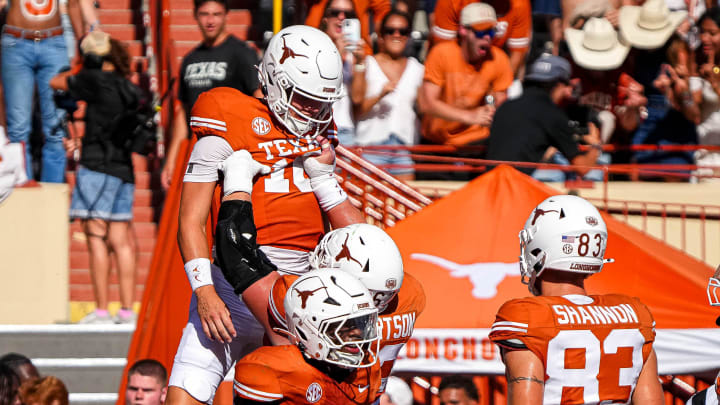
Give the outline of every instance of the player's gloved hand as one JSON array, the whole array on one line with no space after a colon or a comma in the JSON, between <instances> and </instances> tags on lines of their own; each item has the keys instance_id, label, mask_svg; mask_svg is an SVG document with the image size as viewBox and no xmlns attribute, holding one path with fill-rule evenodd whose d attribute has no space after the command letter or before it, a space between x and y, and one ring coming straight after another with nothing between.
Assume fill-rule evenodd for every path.
<instances>
[{"instance_id":1,"label":"player's gloved hand","mask_svg":"<svg viewBox=\"0 0 720 405\"><path fill-rule=\"evenodd\" d=\"M335 153L334 148L326 138L322 137L317 139L321 146L321 151L319 155L315 152L303 156L303 167L309 178L311 187L318 201L321 208L326 212L343 202L347 199L347 195L343 189L339 185L334 173L335 169Z\"/></svg>"},{"instance_id":2,"label":"player's gloved hand","mask_svg":"<svg viewBox=\"0 0 720 405\"><path fill-rule=\"evenodd\" d=\"M225 196L238 192L245 192L251 195L253 183L253 178L259 174L266 174L270 173L270 168L255 161L247 150L237 150L224 161L217 166L224 173L223 190Z\"/></svg>"},{"instance_id":3,"label":"player's gloved hand","mask_svg":"<svg viewBox=\"0 0 720 405\"><path fill-rule=\"evenodd\" d=\"M236 294L240 295L251 285L277 268L259 248L256 242L256 229L250 201L230 200L222 203L218 216L218 222L216 228L215 243L216 263L222 271L226 279L233 288Z\"/></svg>"}]
</instances>

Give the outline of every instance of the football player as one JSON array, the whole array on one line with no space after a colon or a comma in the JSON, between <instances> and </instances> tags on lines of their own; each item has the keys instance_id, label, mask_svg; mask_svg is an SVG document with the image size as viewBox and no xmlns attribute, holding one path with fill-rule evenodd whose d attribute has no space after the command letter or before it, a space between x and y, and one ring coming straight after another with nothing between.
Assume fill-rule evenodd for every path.
<instances>
[{"instance_id":1,"label":"football player","mask_svg":"<svg viewBox=\"0 0 720 405\"><path fill-rule=\"evenodd\" d=\"M425 308L425 294L418 280L410 274L404 273L401 254L391 237L380 228L367 224L353 224L327 233L310 256L311 267L338 269L348 273L359 279L371 293L375 305L378 309L381 326L381 334L379 360L382 371L381 393L383 391L395 361L401 349L411 337L416 319ZM288 330L283 303L290 285L298 277L290 275L284 275L274 283L268 306L270 322L282 330Z\"/></svg>"},{"instance_id":2,"label":"football player","mask_svg":"<svg viewBox=\"0 0 720 405\"><path fill-rule=\"evenodd\" d=\"M549 197L534 209L520 234L520 267L522 279L534 296L506 302L499 310L489 336L501 348L508 386L508 404L602 404L607 403L664 404L664 397L657 373L657 361L653 346L655 335L653 318L647 307L636 298L617 294L588 295L584 285L585 279L603 268L607 238L607 228L597 209L583 198L567 195Z\"/></svg>"},{"instance_id":3,"label":"football player","mask_svg":"<svg viewBox=\"0 0 720 405\"><path fill-rule=\"evenodd\" d=\"M369 292L361 282L347 273L331 269L312 270L299 277L291 285L284 300L285 313L291 345L262 347L240 360L236 367L234 387L236 405L260 403L287 404L315 403L321 405L358 404L370 404L377 397L380 386L380 370L378 361L379 326L377 309ZM363 375L362 383L358 385L359 375Z\"/></svg>"},{"instance_id":4,"label":"football player","mask_svg":"<svg viewBox=\"0 0 720 405\"><path fill-rule=\"evenodd\" d=\"M260 345L265 332L274 344L288 342L268 328L266 306L270 287L277 276L275 265L285 272L300 274L309 268L308 255L324 232L324 216L336 227L363 221L362 215L350 203L334 176L336 132L332 123L332 105L342 94L342 61L332 41L322 31L306 26L291 26L280 31L270 40L258 72L265 99L257 99L230 88L216 88L202 94L192 109L190 126L198 141L194 146L186 170L180 204L178 243L193 292L189 319L177 352L170 379L167 402L171 404L190 404L211 403L217 387L237 359ZM218 224L215 243L218 251L240 241L246 245L245 256L229 257L223 266L212 265L205 230L210 212ZM219 164L233 164L243 170L234 180L223 179L223 206L218 210L220 199L212 196L219 181ZM236 336L239 328L243 331L241 338ZM232 160L224 161L239 150ZM260 244L263 254L255 248Z\"/></svg>"}]
</instances>

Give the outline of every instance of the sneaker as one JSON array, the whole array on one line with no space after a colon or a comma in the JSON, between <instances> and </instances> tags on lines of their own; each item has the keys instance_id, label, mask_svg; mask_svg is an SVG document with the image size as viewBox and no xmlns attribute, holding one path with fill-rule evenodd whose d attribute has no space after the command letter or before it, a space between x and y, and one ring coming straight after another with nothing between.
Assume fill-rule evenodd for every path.
<instances>
[{"instance_id":1,"label":"sneaker","mask_svg":"<svg viewBox=\"0 0 720 405\"><path fill-rule=\"evenodd\" d=\"M98 311L93 311L87 315L77 323L79 324L110 324L114 323L114 322L110 315L107 311L102 311L105 313L98 313Z\"/></svg>"},{"instance_id":2,"label":"sneaker","mask_svg":"<svg viewBox=\"0 0 720 405\"><path fill-rule=\"evenodd\" d=\"M114 322L118 324L135 324L137 320L137 315L133 310L120 309L117 313L113 319Z\"/></svg>"}]
</instances>

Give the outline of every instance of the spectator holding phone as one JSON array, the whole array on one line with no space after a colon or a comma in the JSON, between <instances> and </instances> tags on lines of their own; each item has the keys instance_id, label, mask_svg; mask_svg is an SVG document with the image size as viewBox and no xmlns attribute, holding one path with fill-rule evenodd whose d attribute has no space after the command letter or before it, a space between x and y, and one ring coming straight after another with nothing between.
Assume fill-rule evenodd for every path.
<instances>
[{"instance_id":1,"label":"spectator holding phone","mask_svg":"<svg viewBox=\"0 0 720 405\"><path fill-rule=\"evenodd\" d=\"M371 17L375 27L379 26L382 19L391 9L392 5L391 0L354 0L352 16L346 14L344 18L354 18L359 20L360 28L360 35L365 43L367 53L371 52L371 39L370 35ZM305 24L310 26L317 27L324 31L322 25L328 17L340 17L340 11L347 10L343 8L335 8L331 4L333 0L302 0L308 8Z\"/></svg>"},{"instance_id":2,"label":"spectator holding phone","mask_svg":"<svg viewBox=\"0 0 720 405\"><path fill-rule=\"evenodd\" d=\"M373 145L407 146L416 144L419 136L417 118L414 108L418 90L423 80L424 66L414 58L405 56L410 32L410 18L408 14L394 10L384 17L381 24L378 43L380 51L377 55L365 57L366 73L356 75L357 89L365 96L353 98L355 116L357 117L357 143L362 146ZM388 169L390 173L402 180L414 180L414 173L408 151L394 150L393 155L368 152L363 153L363 157L376 165L395 164L409 166L405 168Z\"/></svg>"},{"instance_id":3,"label":"spectator holding phone","mask_svg":"<svg viewBox=\"0 0 720 405\"><path fill-rule=\"evenodd\" d=\"M360 25L357 19L357 14L353 0L329 0L322 20L320 24L319 29L327 34L335 44L343 60L343 80L346 94L333 105L333 116L338 132L339 143L346 146L355 144L355 121L352 113L353 97L358 100L364 96L364 90L360 87L360 83L357 79L356 74L365 74L365 65L366 43L360 36Z\"/></svg>"}]
</instances>

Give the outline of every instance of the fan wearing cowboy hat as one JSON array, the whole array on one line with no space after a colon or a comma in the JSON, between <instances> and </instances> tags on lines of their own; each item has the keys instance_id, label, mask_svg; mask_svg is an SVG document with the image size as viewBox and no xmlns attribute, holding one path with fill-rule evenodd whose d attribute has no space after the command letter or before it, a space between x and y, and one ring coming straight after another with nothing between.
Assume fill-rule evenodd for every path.
<instances>
[{"instance_id":1,"label":"fan wearing cowboy hat","mask_svg":"<svg viewBox=\"0 0 720 405\"><path fill-rule=\"evenodd\" d=\"M589 109L598 118L603 144L608 142L627 143L624 139L639 126L647 101L643 93L644 89L642 85L627 73L632 64L632 60L626 60L631 46L621 40L610 22L605 18L591 17L586 21L581 29L569 28L565 30L565 36L572 60L574 77L579 80L581 89L578 100L578 104Z\"/></svg>"},{"instance_id":2,"label":"fan wearing cowboy hat","mask_svg":"<svg viewBox=\"0 0 720 405\"><path fill-rule=\"evenodd\" d=\"M648 102L647 117L632 136L631 144L696 144L696 135L695 124L699 121L700 115L699 109L691 94L689 85L690 59L691 50L681 36L679 30L682 23L687 21L688 15L686 10L670 11L664 0L648 0L641 6L625 6L620 9L620 35L633 49L634 66L632 75L643 85ZM632 161L639 163L678 164L692 164L692 154L686 152L672 153L653 151L640 151L633 154Z\"/></svg>"}]
</instances>

